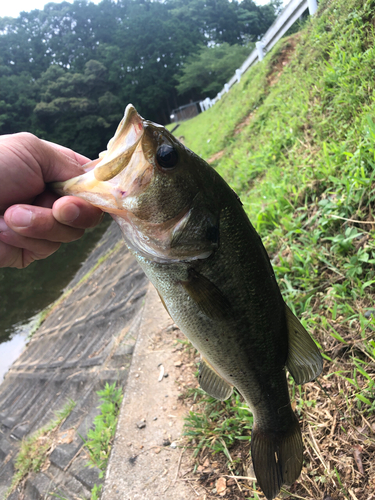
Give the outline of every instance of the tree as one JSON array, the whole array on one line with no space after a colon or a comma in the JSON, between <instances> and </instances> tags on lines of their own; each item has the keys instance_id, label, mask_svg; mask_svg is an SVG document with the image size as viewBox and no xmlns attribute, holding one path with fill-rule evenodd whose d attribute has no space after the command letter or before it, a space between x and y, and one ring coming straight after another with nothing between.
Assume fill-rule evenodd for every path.
<instances>
[{"instance_id":1,"label":"tree","mask_svg":"<svg viewBox=\"0 0 375 500\"><path fill-rule=\"evenodd\" d=\"M203 36L203 41L207 46L211 43L221 43L226 42L232 45L237 44L243 45L256 40L264 34L275 19L278 12L282 4L281 0L273 0L267 5L256 5L253 0L234 0L230 1L226 0L169 0L167 5L170 5L175 16L180 19L192 29L198 29Z\"/></svg>"},{"instance_id":2,"label":"tree","mask_svg":"<svg viewBox=\"0 0 375 500\"><path fill-rule=\"evenodd\" d=\"M38 93L36 83L30 74L26 72L16 75L12 74L10 70L5 66L0 66L0 133L7 134L18 132L24 130L32 130L32 121L33 111L38 99Z\"/></svg>"},{"instance_id":3,"label":"tree","mask_svg":"<svg viewBox=\"0 0 375 500\"><path fill-rule=\"evenodd\" d=\"M240 48L232 49L233 64L224 54L226 45L245 45L261 36L273 21L279 0L265 6L258 6L251 0L103 0L97 5L85 0L75 0L72 5L68 2L48 3L43 10L24 12L17 18L0 18L0 134L24 130L40 134L47 139L58 141L91 155L105 144L116 117L120 117L127 103L132 102L143 116L158 122L166 123L172 110L192 97L196 98L206 89L213 93L229 78L229 69L238 67ZM187 93L178 94L184 87L184 80L180 81L182 68L193 61L192 55L199 54L198 59L206 56L200 52L204 46L213 47L222 46L224 62L220 63L212 50L206 52L215 59L210 67L211 81L189 89ZM195 70L186 66L186 75ZM88 132L82 132L86 125Z\"/></svg>"},{"instance_id":4,"label":"tree","mask_svg":"<svg viewBox=\"0 0 375 500\"><path fill-rule=\"evenodd\" d=\"M37 82L41 92L41 100L35 107L34 112L36 117L35 130L39 136L70 147L94 159L104 149L123 113L118 98L108 90L108 77L106 67L98 61L91 60L86 63L83 73L70 71L55 65L50 66Z\"/></svg>"},{"instance_id":5,"label":"tree","mask_svg":"<svg viewBox=\"0 0 375 500\"><path fill-rule=\"evenodd\" d=\"M176 107L177 101L177 94L175 88L177 82L175 76L187 56L196 49L202 38L198 30L192 30L172 14L167 2L163 3L159 2L123 0L124 12L118 21L118 25L111 44L105 44L98 48L102 61L105 56L105 64L109 69L111 83L118 88L118 95L124 104L132 102L143 115L152 120L167 123L172 108Z\"/></svg>"},{"instance_id":6,"label":"tree","mask_svg":"<svg viewBox=\"0 0 375 500\"><path fill-rule=\"evenodd\" d=\"M179 83L177 89L179 93L193 92L195 99L207 97L214 97L223 87L224 83L228 81L235 71L252 51L253 46L228 45L225 41L223 44L210 47L202 47L198 54L189 56L178 78Z\"/></svg>"}]
</instances>

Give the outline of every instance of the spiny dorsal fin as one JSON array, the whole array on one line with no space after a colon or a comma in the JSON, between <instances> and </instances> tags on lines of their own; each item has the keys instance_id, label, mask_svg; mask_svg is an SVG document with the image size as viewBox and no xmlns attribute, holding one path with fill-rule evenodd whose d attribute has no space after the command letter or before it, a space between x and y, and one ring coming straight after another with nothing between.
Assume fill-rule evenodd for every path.
<instances>
[{"instance_id":1,"label":"spiny dorsal fin","mask_svg":"<svg viewBox=\"0 0 375 500\"><path fill-rule=\"evenodd\" d=\"M198 378L201 388L211 396L222 401L228 399L231 395L233 391L233 387L228 383L219 375L216 372L208 363L203 357L200 362L199 369L199 373Z\"/></svg>"},{"instance_id":2,"label":"spiny dorsal fin","mask_svg":"<svg viewBox=\"0 0 375 500\"><path fill-rule=\"evenodd\" d=\"M215 284L211 282L208 278L199 273L192 268L189 268L189 278L185 281L179 281L191 298L202 312L211 319L220 321L230 318L232 314L231 306L228 300Z\"/></svg>"},{"instance_id":3,"label":"spiny dorsal fin","mask_svg":"<svg viewBox=\"0 0 375 500\"><path fill-rule=\"evenodd\" d=\"M303 384L315 379L321 373L323 366L323 360L319 351L315 343L300 322L286 304L286 314L288 333L288 356L286 366L297 384Z\"/></svg>"}]
</instances>

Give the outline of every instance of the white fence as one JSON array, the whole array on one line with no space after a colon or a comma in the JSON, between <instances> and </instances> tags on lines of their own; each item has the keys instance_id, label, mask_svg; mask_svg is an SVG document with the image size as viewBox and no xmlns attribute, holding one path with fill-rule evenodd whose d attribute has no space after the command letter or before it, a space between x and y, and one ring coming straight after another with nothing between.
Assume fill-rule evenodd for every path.
<instances>
[{"instance_id":1,"label":"white fence","mask_svg":"<svg viewBox=\"0 0 375 500\"><path fill-rule=\"evenodd\" d=\"M204 111L213 106L225 93L229 91L230 87L241 79L241 75L257 62L262 60L264 56L300 17L307 8L311 16L316 13L317 7L317 0L291 0L287 6L283 10L260 41L256 42L256 48L244 62L241 67L236 70L235 74L217 95L214 99L207 98L199 103L202 111Z\"/></svg>"}]
</instances>

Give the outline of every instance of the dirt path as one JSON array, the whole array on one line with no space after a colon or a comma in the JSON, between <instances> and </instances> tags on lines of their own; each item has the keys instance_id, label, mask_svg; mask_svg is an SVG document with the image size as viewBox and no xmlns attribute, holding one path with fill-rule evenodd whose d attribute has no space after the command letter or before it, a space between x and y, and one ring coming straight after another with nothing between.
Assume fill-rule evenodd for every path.
<instances>
[{"instance_id":1,"label":"dirt path","mask_svg":"<svg viewBox=\"0 0 375 500\"><path fill-rule=\"evenodd\" d=\"M198 499L203 492L195 483L193 490L188 481L181 481L181 476L185 474L191 465L185 463L181 439L184 416L188 411L179 397L181 390L179 383L181 372L180 348L175 337L183 338L182 334L178 331L164 309L154 288L149 285L139 333L126 388L118 427L109 465L102 500L155 500L161 498L165 500L187 500L191 498Z\"/></svg>"}]
</instances>

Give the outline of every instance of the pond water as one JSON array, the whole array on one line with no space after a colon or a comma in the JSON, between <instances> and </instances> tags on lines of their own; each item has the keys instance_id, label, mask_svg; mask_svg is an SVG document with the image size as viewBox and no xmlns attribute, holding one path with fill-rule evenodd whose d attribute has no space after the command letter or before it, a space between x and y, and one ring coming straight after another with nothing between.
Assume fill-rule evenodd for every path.
<instances>
[{"instance_id":1,"label":"pond water","mask_svg":"<svg viewBox=\"0 0 375 500\"><path fill-rule=\"evenodd\" d=\"M106 216L100 225L93 229L87 230L80 240L67 244L63 244L57 252L48 258L34 263L22 270L10 268L0 269L0 383L9 367L22 351L28 336L37 318L39 312L57 299L78 270L83 262L102 235L112 220L109 216Z\"/></svg>"}]
</instances>

